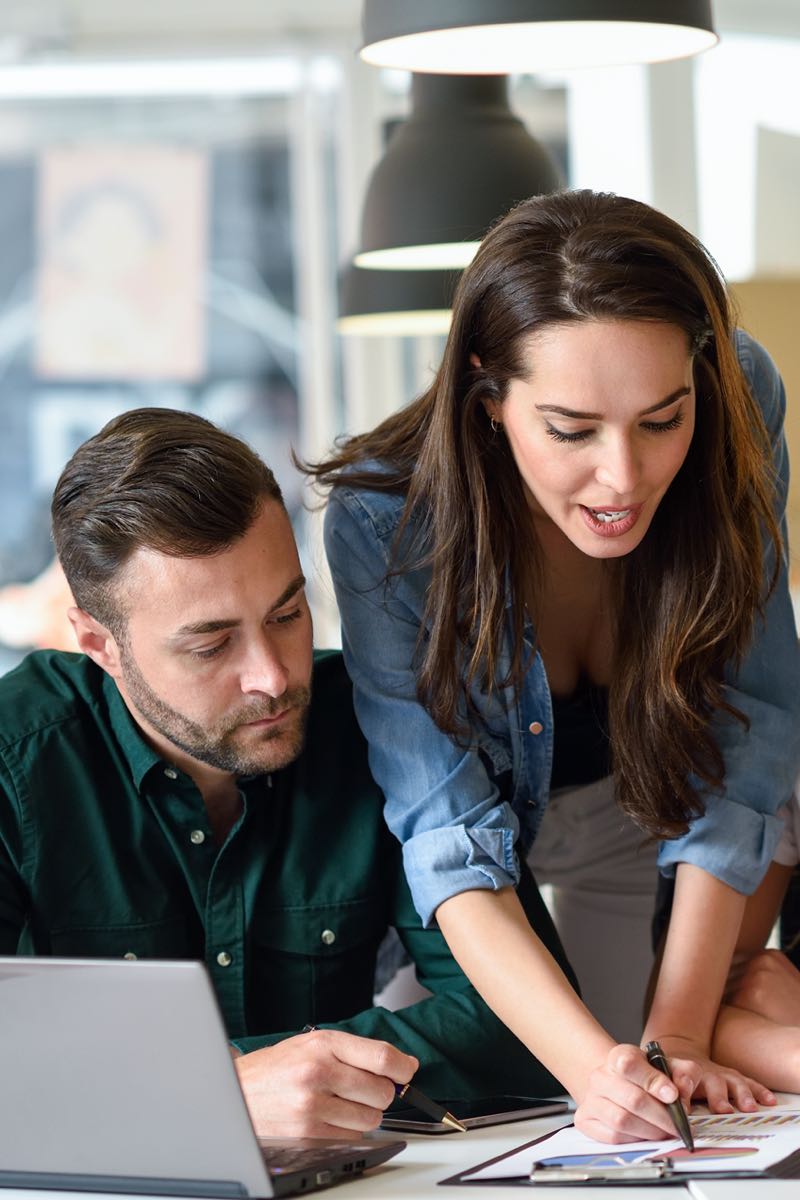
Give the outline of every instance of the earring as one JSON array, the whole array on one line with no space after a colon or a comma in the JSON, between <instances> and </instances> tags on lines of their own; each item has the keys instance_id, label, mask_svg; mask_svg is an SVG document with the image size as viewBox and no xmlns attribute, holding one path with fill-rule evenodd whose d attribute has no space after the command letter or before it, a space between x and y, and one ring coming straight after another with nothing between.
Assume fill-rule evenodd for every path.
<instances>
[{"instance_id":1,"label":"earring","mask_svg":"<svg viewBox=\"0 0 800 1200\"><path fill-rule=\"evenodd\" d=\"M502 430L502 423L498 422L494 417L490 417L490 423L492 431L495 436L501 428Z\"/></svg>"}]
</instances>

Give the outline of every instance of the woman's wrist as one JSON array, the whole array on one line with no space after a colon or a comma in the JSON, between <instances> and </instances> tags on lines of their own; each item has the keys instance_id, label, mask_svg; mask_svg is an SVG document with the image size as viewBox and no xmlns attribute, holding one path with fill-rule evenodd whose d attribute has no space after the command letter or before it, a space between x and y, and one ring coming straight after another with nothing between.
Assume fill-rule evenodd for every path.
<instances>
[{"instance_id":1,"label":"woman's wrist","mask_svg":"<svg viewBox=\"0 0 800 1200\"><path fill-rule=\"evenodd\" d=\"M575 1036L570 1038L570 1051L563 1054L563 1063L560 1070L552 1066L551 1069L573 1099L580 1105L590 1088L592 1074L606 1063L609 1054L616 1044L612 1038L590 1017L591 1028L572 1030Z\"/></svg>"}]
</instances>

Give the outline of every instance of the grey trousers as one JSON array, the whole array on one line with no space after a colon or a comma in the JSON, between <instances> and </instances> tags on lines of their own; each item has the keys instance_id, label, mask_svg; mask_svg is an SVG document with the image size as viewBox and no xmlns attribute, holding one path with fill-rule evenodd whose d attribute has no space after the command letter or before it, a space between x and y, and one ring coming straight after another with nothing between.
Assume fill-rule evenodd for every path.
<instances>
[{"instance_id":1,"label":"grey trousers","mask_svg":"<svg viewBox=\"0 0 800 1200\"><path fill-rule=\"evenodd\" d=\"M656 847L615 805L610 777L584 787L554 792L528 860L578 979L586 1006L617 1041L638 1043L642 1029L644 996L653 959L650 930L657 882Z\"/></svg>"}]
</instances>

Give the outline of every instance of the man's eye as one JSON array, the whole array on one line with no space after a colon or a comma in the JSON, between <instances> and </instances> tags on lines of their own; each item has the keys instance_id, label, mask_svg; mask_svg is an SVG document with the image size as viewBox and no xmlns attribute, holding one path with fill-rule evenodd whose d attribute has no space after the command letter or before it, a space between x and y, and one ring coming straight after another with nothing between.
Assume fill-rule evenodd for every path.
<instances>
[{"instance_id":1,"label":"man's eye","mask_svg":"<svg viewBox=\"0 0 800 1200\"><path fill-rule=\"evenodd\" d=\"M592 434L593 430L583 430L572 433L566 433L546 423L546 433L554 440L561 443L578 443L587 440Z\"/></svg>"},{"instance_id":2,"label":"man's eye","mask_svg":"<svg viewBox=\"0 0 800 1200\"><path fill-rule=\"evenodd\" d=\"M192 650L191 653L194 657L202 659L208 659L212 658L221 652L225 648L228 643L228 639L225 639L224 641L212 647L205 649Z\"/></svg>"},{"instance_id":3,"label":"man's eye","mask_svg":"<svg viewBox=\"0 0 800 1200\"><path fill-rule=\"evenodd\" d=\"M301 615L301 611L299 608L287 613L274 618L274 623L280 625L286 625L298 619Z\"/></svg>"}]
</instances>

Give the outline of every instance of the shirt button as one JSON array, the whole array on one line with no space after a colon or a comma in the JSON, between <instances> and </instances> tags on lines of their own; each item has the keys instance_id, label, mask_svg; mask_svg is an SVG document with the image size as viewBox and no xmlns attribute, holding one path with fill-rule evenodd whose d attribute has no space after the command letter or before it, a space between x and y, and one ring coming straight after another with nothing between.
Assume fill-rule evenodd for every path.
<instances>
[{"instance_id":1,"label":"shirt button","mask_svg":"<svg viewBox=\"0 0 800 1200\"><path fill-rule=\"evenodd\" d=\"M137 954L131 951L124 953L123 958L126 960L132 961L137 960Z\"/></svg>"},{"instance_id":2,"label":"shirt button","mask_svg":"<svg viewBox=\"0 0 800 1200\"><path fill-rule=\"evenodd\" d=\"M221 951L216 957L216 961L220 966L225 967L229 966L233 960L231 954L226 951Z\"/></svg>"},{"instance_id":3,"label":"shirt button","mask_svg":"<svg viewBox=\"0 0 800 1200\"><path fill-rule=\"evenodd\" d=\"M206 835L203 830L195 829L190 832L190 841L195 845L200 845L204 843Z\"/></svg>"},{"instance_id":4,"label":"shirt button","mask_svg":"<svg viewBox=\"0 0 800 1200\"><path fill-rule=\"evenodd\" d=\"M543 730L543 725L539 722L534 720L529 726L529 732L533 735L539 735Z\"/></svg>"},{"instance_id":5,"label":"shirt button","mask_svg":"<svg viewBox=\"0 0 800 1200\"><path fill-rule=\"evenodd\" d=\"M336 939L336 934L331 929L324 929L321 934L321 941L326 945L332 945Z\"/></svg>"},{"instance_id":6,"label":"shirt button","mask_svg":"<svg viewBox=\"0 0 800 1200\"><path fill-rule=\"evenodd\" d=\"M175 780L178 778L178 774L176 770L172 767L168 767L164 769L164 774L167 778L171 780Z\"/></svg>"}]
</instances>

